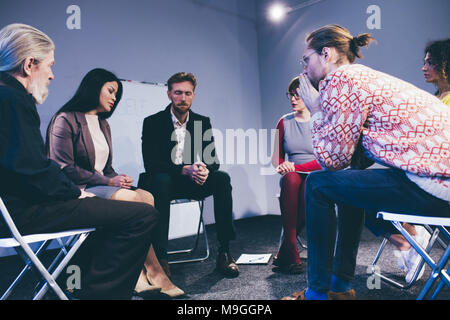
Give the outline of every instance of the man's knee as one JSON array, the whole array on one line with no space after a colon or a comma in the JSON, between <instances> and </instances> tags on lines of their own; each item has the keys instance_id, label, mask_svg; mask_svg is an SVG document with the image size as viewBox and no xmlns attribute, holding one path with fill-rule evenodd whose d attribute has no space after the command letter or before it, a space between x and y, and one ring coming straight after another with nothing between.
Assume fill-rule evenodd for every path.
<instances>
[{"instance_id":1,"label":"man's knee","mask_svg":"<svg viewBox=\"0 0 450 320\"><path fill-rule=\"evenodd\" d=\"M133 206L128 210L134 211L135 217L135 222L142 225L145 228L152 229L158 222L160 218L160 214L158 210L157 210L152 206L146 203L134 203Z\"/></svg>"},{"instance_id":2,"label":"man's knee","mask_svg":"<svg viewBox=\"0 0 450 320\"><path fill-rule=\"evenodd\" d=\"M216 171L208 178L212 178L213 182L213 184L216 190L220 189L221 190L227 190L231 191L232 188L231 183L231 179L228 173L227 173L223 171Z\"/></svg>"},{"instance_id":3,"label":"man's knee","mask_svg":"<svg viewBox=\"0 0 450 320\"><path fill-rule=\"evenodd\" d=\"M311 172L308 176L305 183L305 190L309 190L309 192L316 191L325 185L330 185L328 184L332 183L333 177L331 176L334 172L322 171L318 171L314 172Z\"/></svg>"},{"instance_id":4,"label":"man's knee","mask_svg":"<svg viewBox=\"0 0 450 320\"><path fill-rule=\"evenodd\" d=\"M231 179L228 173L223 171L215 171L212 175L212 176L216 182L222 184L226 184L231 185Z\"/></svg>"}]
</instances>

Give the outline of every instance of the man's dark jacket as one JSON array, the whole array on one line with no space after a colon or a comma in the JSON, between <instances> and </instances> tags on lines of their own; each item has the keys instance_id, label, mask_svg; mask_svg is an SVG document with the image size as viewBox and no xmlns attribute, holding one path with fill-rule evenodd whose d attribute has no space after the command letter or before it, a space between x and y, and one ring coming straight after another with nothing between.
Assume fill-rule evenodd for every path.
<instances>
[{"instance_id":1,"label":"man's dark jacket","mask_svg":"<svg viewBox=\"0 0 450 320\"><path fill-rule=\"evenodd\" d=\"M144 165L146 172L151 174L162 173L168 173L175 176L181 174L182 166L192 164L200 160L206 164L209 171L213 172L219 169L220 164L216 154L214 139L212 133L210 119L189 110L189 118L186 128L186 135L183 156L183 163L179 165L174 164L172 160L172 153L175 154L176 144L176 140L173 135L174 129L170 110L171 104L166 109L144 119L142 138L142 150Z\"/></svg>"},{"instance_id":2,"label":"man's dark jacket","mask_svg":"<svg viewBox=\"0 0 450 320\"><path fill-rule=\"evenodd\" d=\"M15 211L20 208L25 208L31 205L54 200L60 200L75 199L79 197L81 191L64 174L57 163L47 158L43 139L40 132L40 120L33 97L27 92L21 83L7 73L0 72L0 195L10 210Z\"/></svg>"}]
</instances>

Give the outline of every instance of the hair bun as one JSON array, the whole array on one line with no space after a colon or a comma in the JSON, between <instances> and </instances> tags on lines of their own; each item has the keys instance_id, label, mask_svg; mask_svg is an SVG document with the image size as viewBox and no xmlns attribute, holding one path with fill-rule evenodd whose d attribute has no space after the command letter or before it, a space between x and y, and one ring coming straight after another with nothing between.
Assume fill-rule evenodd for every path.
<instances>
[{"instance_id":1,"label":"hair bun","mask_svg":"<svg viewBox=\"0 0 450 320\"><path fill-rule=\"evenodd\" d=\"M361 34L355 37L353 37L352 42L358 47L368 46L374 39L370 34L366 33L362 34Z\"/></svg>"}]
</instances>

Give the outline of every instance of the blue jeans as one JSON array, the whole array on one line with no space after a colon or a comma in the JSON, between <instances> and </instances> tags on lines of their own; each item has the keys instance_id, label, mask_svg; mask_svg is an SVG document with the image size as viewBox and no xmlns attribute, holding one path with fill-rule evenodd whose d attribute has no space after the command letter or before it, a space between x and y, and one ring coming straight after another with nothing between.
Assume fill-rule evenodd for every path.
<instances>
[{"instance_id":1,"label":"blue jeans","mask_svg":"<svg viewBox=\"0 0 450 320\"><path fill-rule=\"evenodd\" d=\"M394 169L370 169L363 170L322 171L310 173L306 182L306 222L308 253L308 288L318 292L325 293L329 291L332 273L343 280L352 281L355 273L356 259L361 233L364 223L364 210L366 215L374 215L379 211L384 211L408 214L450 217L450 207L447 201L439 199L424 191L408 179L402 171ZM338 208L338 215L335 211L335 203Z\"/></svg>"}]
</instances>

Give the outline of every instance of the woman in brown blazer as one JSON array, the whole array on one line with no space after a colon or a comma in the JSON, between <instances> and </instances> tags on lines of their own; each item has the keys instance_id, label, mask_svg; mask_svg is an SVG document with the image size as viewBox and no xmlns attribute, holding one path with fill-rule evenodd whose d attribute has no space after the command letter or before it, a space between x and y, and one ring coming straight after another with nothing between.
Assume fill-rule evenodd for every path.
<instances>
[{"instance_id":1,"label":"woman in brown blazer","mask_svg":"<svg viewBox=\"0 0 450 320\"><path fill-rule=\"evenodd\" d=\"M112 148L110 127L106 119L110 117L114 111L122 96L122 84L114 74L104 69L94 69L86 74L73 98L62 107L53 117L47 130L47 148L48 156L59 164L67 176L81 189L91 193L98 197L115 200L144 202L154 206L153 196L149 192L132 187L133 179L125 174L117 174L112 167ZM144 266L135 289L138 293L145 291L158 290L171 297L179 296L185 293L173 284L167 276L156 258L153 247L150 247Z\"/></svg>"}]
</instances>

